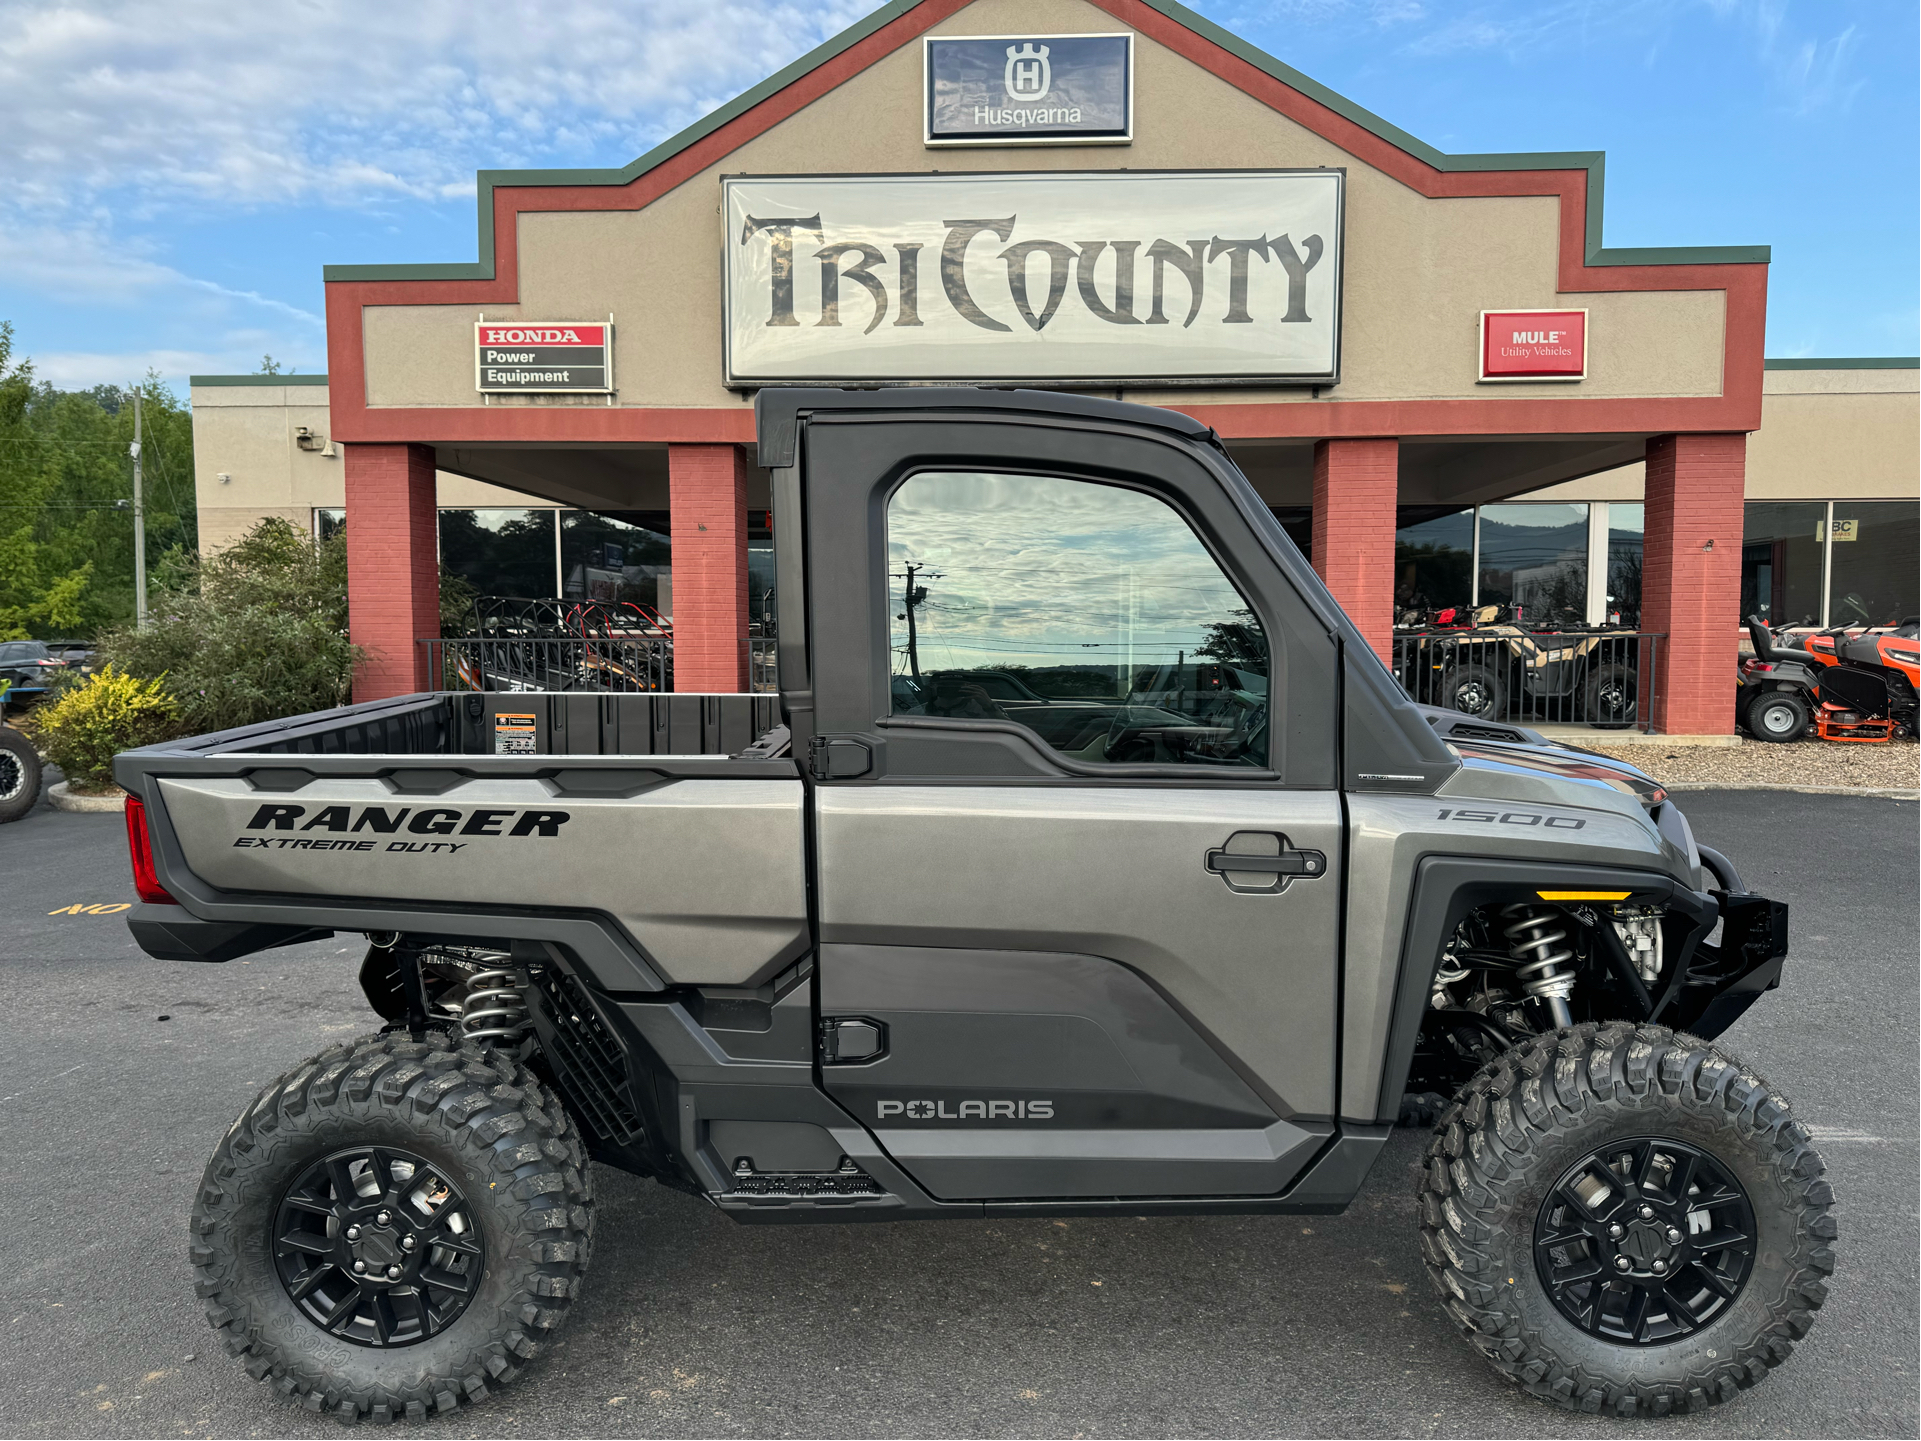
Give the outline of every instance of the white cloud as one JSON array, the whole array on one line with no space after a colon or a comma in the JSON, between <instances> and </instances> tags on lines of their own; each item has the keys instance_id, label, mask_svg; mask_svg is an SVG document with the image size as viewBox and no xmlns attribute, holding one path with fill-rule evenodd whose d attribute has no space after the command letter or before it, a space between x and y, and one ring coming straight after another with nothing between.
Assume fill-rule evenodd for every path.
<instances>
[{"instance_id":1,"label":"white cloud","mask_svg":"<svg viewBox=\"0 0 1921 1441\"><path fill-rule=\"evenodd\" d=\"M565 6L421 0L405 5L358 0L302 4L234 5L227 0L89 0L66 5L0 0L0 182L24 211L61 212L99 195L134 196L151 205L312 203L356 204L404 196L433 199L468 191L475 167L548 162L614 146L628 159L839 30L870 8L863 0L833 0L830 4L583 0Z\"/></svg>"}]
</instances>

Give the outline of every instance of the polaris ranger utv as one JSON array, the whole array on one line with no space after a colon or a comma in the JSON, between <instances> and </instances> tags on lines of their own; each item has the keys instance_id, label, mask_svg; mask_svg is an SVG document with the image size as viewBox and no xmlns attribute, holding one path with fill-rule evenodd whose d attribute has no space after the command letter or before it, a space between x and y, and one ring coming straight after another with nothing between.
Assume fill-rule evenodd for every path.
<instances>
[{"instance_id":1,"label":"polaris ranger utv","mask_svg":"<svg viewBox=\"0 0 1921 1441\"><path fill-rule=\"evenodd\" d=\"M139 904L129 925L151 955L212 962L343 930L370 940L360 982L384 1029L293 1066L218 1141L192 1210L191 1260L210 1321L256 1379L344 1420L447 1413L517 1376L564 1319L587 1273L595 1234L590 1160L659 1179L747 1223L824 1223L956 1217L1338 1212L1356 1196L1410 1093L1446 1097L1421 1179L1421 1245L1442 1305L1499 1373L1550 1402L1623 1416L1696 1410L1733 1397L1787 1357L1825 1297L1836 1230L1823 1163L1784 1100L1712 1041L1780 978L1787 908L1750 891L1647 776L1527 733L1411 705L1206 427L1174 413L1060 394L940 389L762 391L757 458L774 475L779 695L430 693L123 753Z\"/></svg>"}]
</instances>

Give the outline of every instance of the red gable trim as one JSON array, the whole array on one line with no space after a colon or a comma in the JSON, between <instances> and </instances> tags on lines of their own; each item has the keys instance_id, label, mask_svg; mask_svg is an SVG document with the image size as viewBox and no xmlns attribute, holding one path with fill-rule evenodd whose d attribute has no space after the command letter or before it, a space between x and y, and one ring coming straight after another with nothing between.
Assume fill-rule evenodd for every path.
<instances>
[{"instance_id":1,"label":"red gable trim","mask_svg":"<svg viewBox=\"0 0 1921 1441\"><path fill-rule=\"evenodd\" d=\"M1760 423L1767 266L1761 263L1588 265L1585 252L1589 170L1443 171L1243 60L1140 0L1090 0L1117 19L1428 198L1541 195L1561 201L1558 293L1719 289L1727 292L1723 396L1683 399L1471 398L1437 401L1248 402L1178 407L1231 438L1755 430ZM327 282L326 295L333 432L338 441L481 442L515 440L752 442L752 412L746 408L546 407L507 406L371 408L366 405L362 307L410 305L486 306L518 303L517 217L527 212L637 210L700 173L966 6L969 0L926 0L623 186L494 185L495 278Z\"/></svg>"}]
</instances>

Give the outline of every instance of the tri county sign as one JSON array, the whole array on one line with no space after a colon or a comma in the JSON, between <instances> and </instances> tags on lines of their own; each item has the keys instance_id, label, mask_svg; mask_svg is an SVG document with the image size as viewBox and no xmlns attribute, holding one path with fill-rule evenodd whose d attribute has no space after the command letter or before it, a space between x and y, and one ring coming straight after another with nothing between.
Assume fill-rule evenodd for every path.
<instances>
[{"instance_id":1,"label":"tri county sign","mask_svg":"<svg viewBox=\"0 0 1921 1441\"><path fill-rule=\"evenodd\" d=\"M781 383L955 381L1074 383L1331 382L1338 380L1344 172L1317 169L1219 172L1099 172L827 177L741 177L724 180L726 381L737 388Z\"/></svg>"}]
</instances>

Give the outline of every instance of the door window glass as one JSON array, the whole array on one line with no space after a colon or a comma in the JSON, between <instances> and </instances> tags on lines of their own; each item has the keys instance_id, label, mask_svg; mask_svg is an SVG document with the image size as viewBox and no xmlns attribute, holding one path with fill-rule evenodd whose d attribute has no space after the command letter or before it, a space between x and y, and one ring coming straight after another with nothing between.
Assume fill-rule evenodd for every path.
<instances>
[{"instance_id":1,"label":"door window glass","mask_svg":"<svg viewBox=\"0 0 1921 1441\"><path fill-rule=\"evenodd\" d=\"M1746 504L1742 561L1741 619L1757 614L1774 627L1818 624L1822 613L1821 580L1822 575L1821 534L1826 521L1826 505L1821 502L1768 502Z\"/></svg>"},{"instance_id":2,"label":"door window glass","mask_svg":"<svg viewBox=\"0 0 1921 1441\"><path fill-rule=\"evenodd\" d=\"M1913 501L1879 502L1834 501L1830 534L1830 585L1829 625L1895 625L1915 617L1921 606L1917 582L1918 533L1921 529L1921 508Z\"/></svg>"},{"instance_id":3,"label":"door window glass","mask_svg":"<svg viewBox=\"0 0 1921 1441\"><path fill-rule=\"evenodd\" d=\"M1006 720L1030 728L1056 750L1085 762L1259 766L1267 762L1270 667L1266 634L1251 610L1183 519L1164 502L1136 491L1090 482L1023 475L939 472L913 476L895 493L888 508L889 608L892 714Z\"/></svg>"}]
</instances>

